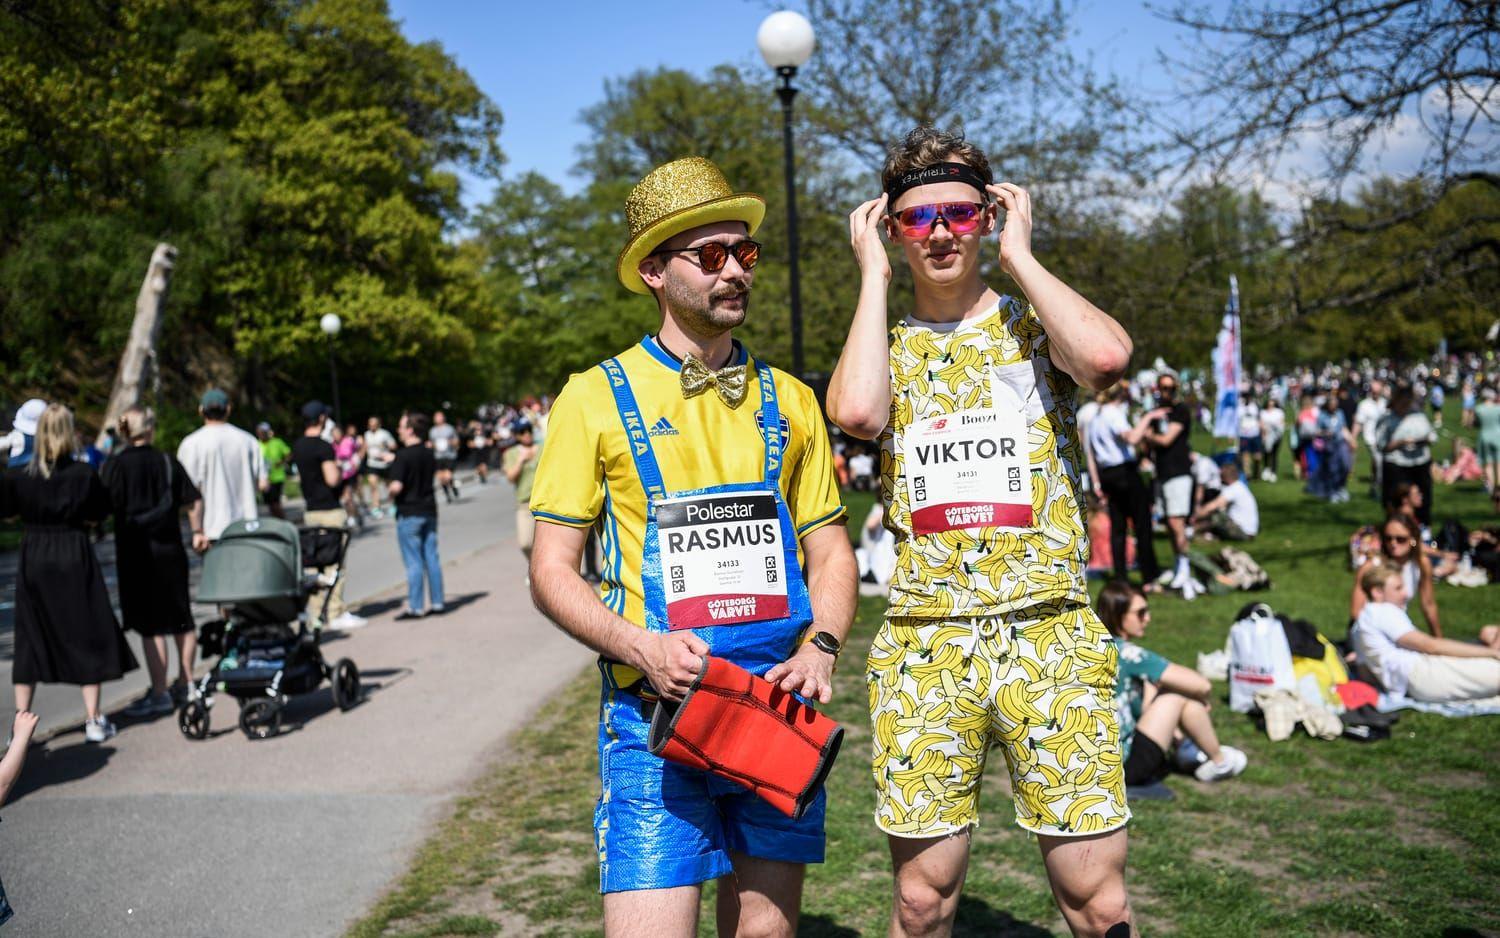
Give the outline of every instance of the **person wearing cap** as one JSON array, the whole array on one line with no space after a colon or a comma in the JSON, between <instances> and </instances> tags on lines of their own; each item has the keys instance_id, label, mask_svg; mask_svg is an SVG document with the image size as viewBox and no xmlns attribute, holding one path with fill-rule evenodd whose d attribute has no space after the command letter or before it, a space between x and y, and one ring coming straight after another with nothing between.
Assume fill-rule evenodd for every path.
<instances>
[{"instance_id":1,"label":"person wearing cap","mask_svg":"<svg viewBox=\"0 0 1500 938\"><path fill-rule=\"evenodd\" d=\"M1120 325L1048 271L1031 252L1032 206L1028 192L1009 181L996 185L985 153L960 135L920 126L890 148L881 179L884 194L857 207L850 216L851 242L862 274L858 305L826 399L830 419L851 436L881 441L882 499L899 543L886 616L868 661L877 825L887 833L896 882L891 934L949 934L959 902L985 768L1008 766L1018 826L1036 834L1055 899L1075 934L1130 933L1131 912L1124 883L1127 809L1119 730L1113 699L1118 654L1089 602L1084 577L1088 551L1079 478L1084 461L1073 408L1078 386L1103 391L1124 375L1133 345ZM897 247L915 286L906 317L888 332L887 298L891 269L882 233ZM981 278L985 242L998 231L999 265L1022 292L1004 296Z\"/></svg>"},{"instance_id":2,"label":"person wearing cap","mask_svg":"<svg viewBox=\"0 0 1500 938\"><path fill-rule=\"evenodd\" d=\"M201 396L199 410L204 425L182 439L177 452L178 460L196 489L201 493L204 505L202 530L193 529L195 548L204 549L218 539L225 527L237 520L252 520L258 517L257 493L269 490L269 472L256 437L229 423L231 408L227 392L213 387Z\"/></svg>"},{"instance_id":3,"label":"person wearing cap","mask_svg":"<svg viewBox=\"0 0 1500 938\"><path fill-rule=\"evenodd\" d=\"M268 485L263 496L269 513L274 517L284 519L285 515L282 499L284 487L291 456L291 447L277 435L273 427L267 422L260 422L256 428L256 433L267 469Z\"/></svg>"},{"instance_id":4,"label":"person wearing cap","mask_svg":"<svg viewBox=\"0 0 1500 938\"><path fill-rule=\"evenodd\" d=\"M747 316L761 246L751 239L766 210L761 196L733 191L713 162L692 156L656 167L634 187L625 205L631 235L616 264L625 289L654 298L662 317L660 331L598 366L572 376L553 406L529 505L537 523L531 562L532 594L539 609L570 634L599 653L602 682L599 735L601 794L594 817L606 935L694 935L702 882L720 878L718 922L740 934L791 935L796 932L804 865L824 859L824 793L795 821L731 781L660 759L647 748L648 719L659 699L680 700L713 654L815 702L830 699L833 665L853 617L858 571L846 531L824 421L810 388L753 356L732 335ZM603 583L592 589L578 572L589 528L598 526L605 554Z\"/></svg>"},{"instance_id":5,"label":"person wearing cap","mask_svg":"<svg viewBox=\"0 0 1500 938\"><path fill-rule=\"evenodd\" d=\"M21 467L27 465L33 457L35 436L39 419L48 406L46 401L34 398L25 402L17 411L14 417L9 442L7 461L8 467Z\"/></svg>"},{"instance_id":6,"label":"person wearing cap","mask_svg":"<svg viewBox=\"0 0 1500 938\"><path fill-rule=\"evenodd\" d=\"M534 539L535 523L529 505L541 449L534 439L533 427L527 419L520 418L512 422L510 429L514 444L505 451L501 467L507 479L515 486L516 510L516 534L518 545L528 560L531 556Z\"/></svg>"},{"instance_id":7,"label":"person wearing cap","mask_svg":"<svg viewBox=\"0 0 1500 938\"><path fill-rule=\"evenodd\" d=\"M302 435L291 447L291 459L297 470L305 503L303 526L344 529L349 517L342 503L344 480L333 445L323 438L323 431L330 418L330 409L319 400L306 402L301 411L304 429ZM367 624L367 620L347 609L343 596L345 578L341 576L328 588L321 587L308 599L308 616L317 618L324 610L324 589L332 589L332 595L327 602L328 628L340 630L359 628ZM326 568L319 573L330 576L335 572L332 568Z\"/></svg>"}]
</instances>

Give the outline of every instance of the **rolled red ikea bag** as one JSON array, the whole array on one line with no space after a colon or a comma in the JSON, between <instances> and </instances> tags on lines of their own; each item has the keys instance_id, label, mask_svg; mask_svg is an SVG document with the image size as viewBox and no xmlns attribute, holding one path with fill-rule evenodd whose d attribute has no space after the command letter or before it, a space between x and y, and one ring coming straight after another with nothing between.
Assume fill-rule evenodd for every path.
<instances>
[{"instance_id":1,"label":"rolled red ikea bag","mask_svg":"<svg viewBox=\"0 0 1500 938\"><path fill-rule=\"evenodd\" d=\"M647 743L651 752L667 760L696 769L705 770L742 785L791 818L800 818L816 797L841 746L843 729L838 723L777 686L722 658L705 656L704 667L681 702L659 701L653 715Z\"/></svg>"}]
</instances>

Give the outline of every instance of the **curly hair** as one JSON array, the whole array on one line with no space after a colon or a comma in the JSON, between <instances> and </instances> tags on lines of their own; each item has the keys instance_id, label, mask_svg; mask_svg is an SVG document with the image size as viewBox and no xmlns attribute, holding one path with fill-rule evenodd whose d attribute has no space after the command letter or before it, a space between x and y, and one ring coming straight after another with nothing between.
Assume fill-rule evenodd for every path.
<instances>
[{"instance_id":1,"label":"curly hair","mask_svg":"<svg viewBox=\"0 0 1500 938\"><path fill-rule=\"evenodd\" d=\"M919 126L910 131L902 140L889 146L881 177L882 191L888 191L893 183L906 173L942 162L962 162L973 168L988 185L995 181L988 159L981 149L967 140L961 132L953 133L929 126Z\"/></svg>"}]
</instances>

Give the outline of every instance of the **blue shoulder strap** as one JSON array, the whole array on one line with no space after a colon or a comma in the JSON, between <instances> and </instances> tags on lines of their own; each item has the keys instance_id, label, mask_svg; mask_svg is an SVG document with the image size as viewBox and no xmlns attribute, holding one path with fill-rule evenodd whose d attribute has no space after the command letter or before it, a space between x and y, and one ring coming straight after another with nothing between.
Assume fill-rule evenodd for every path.
<instances>
[{"instance_id":1,"label":"blue shoulder strap","mask_svg":"<svg viewBox=\"0 0 1500 938\"><path fill-rule=\"evenodd\" d=\"M756 365L761 395L762 434L765 442L764 480L771 483L778 483L782 465L784 440L780 431L781 421L777 394L771 370L767 364L757 360Z\"/></svg>"},{"instance_id":2,"label":"blue shoulder strap","mask_svg":"<svg viewBox=\"0 0 1500 938\"><path fill-rule=\"evenodd\" d=\"M648 512L655 501L665 497L666 493L661 472L649 439L647 428L624 370L617 358L610 358L599 366L607 375L638 476L648 497Z\"/></svg>"}]
</instances>

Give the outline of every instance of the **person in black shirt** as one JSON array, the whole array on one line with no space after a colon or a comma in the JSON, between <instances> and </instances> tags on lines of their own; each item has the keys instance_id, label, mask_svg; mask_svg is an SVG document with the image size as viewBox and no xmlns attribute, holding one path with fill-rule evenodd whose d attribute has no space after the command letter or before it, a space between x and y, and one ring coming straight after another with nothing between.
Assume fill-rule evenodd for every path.
<instances>
[{"instance_id":1,"label":"person in black shirt","mask_svg":"<svg viewBox=\"0 0 1500 938\"><path fill-rule=\"evenodd\" d=\"M67 407L53 402L38 419L32 458L24 468L10 468L0 479L0 518L19 517L24 527L15 582L12 676L16 712L29 712L37 682L80 685L86 714L85 740L99 744L115 735L115 726L100 710L100 685L138 667L112 608L101 568L90 542L88 528L103 521L111 512L110 496L92 467L71 457L75 439L73 415Z\"/></svg>"},{"instance_id":2,"label":"person in black shirt","mask_svg":"<svg viewBox=\"0 0 1500 938\"><path fill-rule=\"evenodd\" d=\"M402 417L398 427L398 436L401 446L388 470L389 492L396 509L398 542L406 571L408 587L408 605L396 618L402 620L418 618L429 613L440 614L444 611L444 594L437 538L437 507L434 482L437 464L434 454L425 444L431 424L426 414L410 413ZM423 595L424 575L430 604L424 609Z\"/></svg>"},{"instance_id":3,"label":"person in black shirt","mask_svg":"<svg viewBox=\"0 0 1500 938\"><path fill-rule=\"evenodd\" d=\"M321 437L325 423L329 418L329 408L317 400L306 403L302 410L304 433L292 447L292 460L297 470L305 503L304 526L342 528L348 524L348 516L341 504L343 480L332 445ZM339 577L332 587L333 596L328 602L328 628L346 630L364 626L368 621L347 609L343 596L344 577ZM323 590L319 589L309 600L308 611L315 618L323 609ZM325 567L320 573L331 577L335 570Z\"/></svg>"},{"instance_id":4,"label":"person in black shirt","mask_svg":"<svg viewBox=\"0 0 1500 938\"><path fill-rule=\"evenodd\" d=\"M119 599L125 627L139 632L151 682L150 692L123 711L129 717L149 717L173 712L175 702L186 702L191 686L197 636L189 598L188 557L181 538L180 511L187 507L195 548L206 549L202 496L178 461L152 445L157 424L152 409L137 406L125 410L118 422L121 447L105 462L100 474L113 502ZM177 645L179 666L178 682L167 688L169 635Z\"/></svg>"},{"instance_id":5,"label":"person in black shirt","mask_svg":"<svg viewBox=\"0 0 1500 938\"><path fill-rule=\"evenodd\" d=\"M1167 525L1172 538L1176 564L1171 571L1164 571L1158 582L1183 591L1184 599L1194 599L1195 585L1192 581L1188 559L1187 521L1193 509L1190 438L1192 418L1188 407L1177 400L1177 382L1175 376L1165 372L1158 377L1156 388L1157 405L1144 438L1151 448L1157 484Z\"/></svg>"}]
</instances>

